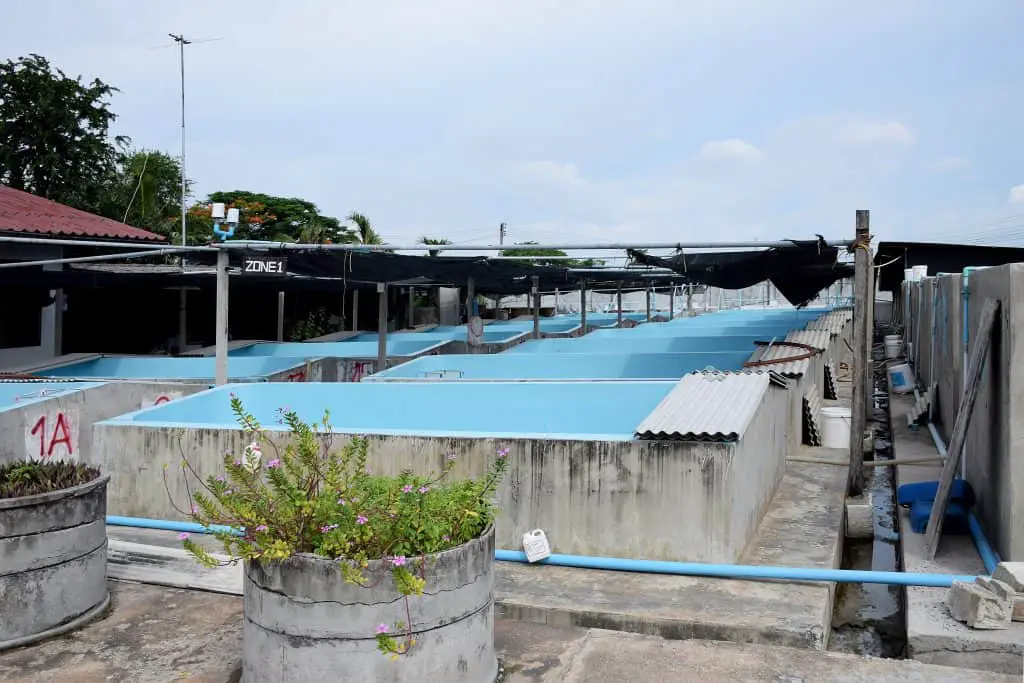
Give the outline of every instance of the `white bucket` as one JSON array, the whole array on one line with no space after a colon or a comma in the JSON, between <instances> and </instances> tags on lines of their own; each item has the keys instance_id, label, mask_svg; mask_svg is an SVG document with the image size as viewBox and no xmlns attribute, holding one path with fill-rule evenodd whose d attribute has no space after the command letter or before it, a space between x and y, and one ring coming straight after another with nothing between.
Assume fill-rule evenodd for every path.
<instances>
[{"instance_id":1,"label":"white bucket","mask_svg":"<svg viewBox=\"0 0 1024 683\"><path fill-rule=\"evenodd\" d=\"M890 360L899 358L902 345L902 339L898 336L894 336L891 338L887 336L884 343L885 349L885 357Z\"/></svg>"},{"instance_id":2,"label":"white bucket","mask_svg":"<svg viewBox=\"0 0 1024 683\"><path fill-rule=\"evenodd\" d=\"M917 279L915 272L913 268L908 268L904 270L904 277L905 281L912 282Z\"/></svg>"},{"instance_id":3,"label":"white bucket","mask_svg":"<svg viewBox=\"0 0 1024 683\"><path fill-rule=\"evenodd\" d=\"M830 448L849 448L852 420L852 412L850 408L835 406L821 408L822 426L821 442L823 447Z\"/></svg>"},{"instance_id":4,"label":"white bucket","mask_svg":"<svg viewBox=\"0 0 1024 683\"><path fill-rule=\"evenodd\" d=\"M913 391L915 384L909 365L905 363L901 363L893 366L889 369L890 384L894 393L909 393Z\"/></svg>"},{"instance_id":5,"label":"white bucket","mask_svg":"<svg viewBox=\"0 0 1024 683\"><path fill-rule=\"evenodd\" d=\"M920 280L928 276L928 265L915 265L912 269L915 276L915 280Z\"/></svg>"}]
</instances>

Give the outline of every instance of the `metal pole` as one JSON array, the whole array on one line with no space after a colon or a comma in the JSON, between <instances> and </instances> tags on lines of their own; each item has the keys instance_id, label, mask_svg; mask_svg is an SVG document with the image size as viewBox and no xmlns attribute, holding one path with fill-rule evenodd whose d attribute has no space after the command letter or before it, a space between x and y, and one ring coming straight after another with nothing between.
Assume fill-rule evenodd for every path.
<instances>
[{"instance_id":1,"label":"metal pole","mask_svg":"<svg viewBox=\"0 0 1024 683\"><path fill-rule=\"evenodd\" d=\"M523 246L522 249L535 250L539 249L578 250L677 249L699 250L704 249L760 249L775 248L779 249L794 248L793 242L781 241L779 242L713 242L632 244L626 243L572 244L551 244ZM419 244L407 245L389 245L347 244L318 244L316 249L333 251L429 251L438 247ZM281 250L296 250L309 249L309 244L289 243L272 243L249 240L233 240L225 246L232 248L257 248ZM444 245L444 251L513 251L518 247L508 247L501 245L462 245ZM840 241L831 240L826 242L827 246L844 247L851 245L850 240Z\"/></svg>"},{"instance_id":2,"label":"metal pole","mask_svg":"<svg viewBox=\"0 0 1024 683\"><path fill-rule=\"evenodd\" d=\"M63 247L71 246L92 247L112 249L132 249L139 250L143 249L158 250L164 250L170 248L165 243L159 242L148 244L141 242L127 242L92 240L71 240L43 238L19 237L0 235L0 243L11 243L58 246ZM189 246L181 249L185 251L208 252L217 251L219 247L197 246Z\"/></svg>"},{"instance_id":3,"label":"metal pole","mask_svg":"<svg viewBox=\"0 0 1024 683\"><path fill-rule=\"evenodd\" d=\"M674 320L675 304L675 300L676 286L674 285L670 288L669 295L669 320Z\"/></svg>"},{"instance_id":4,"label":"metal pole","mask_svg":"<svg viewBox=\"0 0 1024 683\"><path fill-rule=\"evenodd\" d=\"M352 330L356 332L359 328L358 324L359 304L359 290L354 288L352 295Z\"/></svg>"},{"instance_id":5,"label":"metal pole","mask_svg":"<svg viewBox=\"0 0 1024 683\"><path fill-rule=\"evenodd\" d=\"M139 251L115 254L49 259L34 261L26 261L6 263L0 263L0 269L64 264L98 262L140 258L162 255L177 254L189 251L179 248L168 248L164 249Z\"/></svg>"},{"instance_id":6,"label":"metal pole","mask_svg":"<svg viewBox=\"0 0 1024 683\"><path fill-rule=\"evenodd\" d=\"M181 151L180 155L181 189L180 205L181 217L181 242L183 246L187 244L187 230L186 219L187 215L186 202L186 127L184 51L184 46L191 43L182 35L168 34L179 46L179 52L181 103Z\"/></svg>"},{"instance_id":7,"label":"metal pole","mask_svg":"<svg viewBox=\"0 0 1024 683\"><path fill-rule=\"evenodd\" d=\"M415 287L408 287L408 328L413 329L415 326L415 294L416 292Z\"/></svg>"},{"instance_id":8,"label":"metal pole","mask_svg":"<svg viewBox=\"0 0 1024 683\"><path fill-rule=\"evenodd\" d=\"M281 343L284 339L284 327L285 305L285 291L278 291L277 312L277 323L276 340Z\"/></svg>"},{"instance_id":9,"label":"metal pole","mask_svg":"<svg viewBox=\"0 0 1024 683\"><path fill-rule=\"evenodd\" d=\"M587 291L587 280L582 280L580 284L581 310L581 328L583 333L586 334L587 330L587 299L586 295Z\"/></svg>"},{"instance_id":10,"label":"metal pole","mask_svg":"<svg viewBox=\"0 0 1024 683\"><path fill-rule=\"evenodd\" d=\"M466 293L467 342L467 353L474 353L476 348L471 342L472 335L470 329L472 320L476 312L475 307L475 281L473 277L467 278Z\"/></svg>"},{"instance_id":11,"label":"metal pole","mask_svg":"<svg viewBox=\"0 0 1024 683\"><path fill-rule=\"evenodd\" d=\"M532 276L531 297L533 320L533 339L540 339L540 305L539 276Z\"/></svg>"},{"instance_id":12,"label":"metal pole","mask_svg":"<svg viewBox=\"0 0 1024 683\"><path fill-rule=\"evenodd\" d=\"M216 278L216 308L215 331L216 358L215 365L215 386L224 386L228 381L228 352L229 300L229 279L228 272L229 254L227 250L220 250L217 255Z\"/></svg>"},{"instance_id":13,"label":"metal pole","mask_svg":"<svg viewBox=\"0 0 1024 683\"><path fill-rule=\"evenodd\" d=\"M382 372L387 369L387 320L388 316L387 285L384 283L377 283L378 305L378 339L377 372Z\"/></svg>"},{"instance_id":14,"label":"metal pole","mask_svg":"<svg viewBox=\"0 0 1024 683\"><path fill-rule=\"evenodd\" d=\"M868 371L871 362L868 345L868 312L871 274L870 253L869 212L865 210L856 210L855 282L854 291L853 347L853 387L850 441L850 468L848 482L848 490L851 495L859 495L864 487L863 466L864 454L863 447L868 417L867 413Z\"/></svg>"},{"instance_id":15,"label":"metal pole","mask_svg":"<svg viewBox=\"0 0 1024 683\"><path fill-rule=\"evenodd\" d=\"M623 322L622 297L622 285L620 281L617 286L616 294L617 302L617 324L618 328L622 328Z\"/></svg>"},{"instance_id":16,"label":"metal pole","mask_svg":"<svg viewBox=\"0 0 1024 683\"><path fill-rule=\"evenodd\" d=\"M651 288L649 287L645 289L646 301L646 319L649 323L652 319L651 292Z\"/></svg>"}]
</instances>

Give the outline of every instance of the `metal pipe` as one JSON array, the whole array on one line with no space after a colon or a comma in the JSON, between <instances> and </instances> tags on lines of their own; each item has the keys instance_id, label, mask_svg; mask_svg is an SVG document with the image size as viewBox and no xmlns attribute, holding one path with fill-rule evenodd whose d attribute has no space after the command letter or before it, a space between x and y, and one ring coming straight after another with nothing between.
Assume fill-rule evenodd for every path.
<instances>
[{"instance_id":1,"label":"metal pipe","mask_svg":"<svg viewBox=\"0 0 1024 683\"><path fill-rule=\"evenodd\" d=\"M158 250L167 248L167 242L163 241L150 245L145 243L112 241L44 238L0 236L0 243L11 243L62 246L96 247L103 248L148 249ZM216 247L195 246L184 248L193 251L214 251Z\"/></svg>"},{"instance_id":2,"label":"metal pipe","mask_svg":"<svg viewBox=\"0 0 1024 683\"><path fill-rule=\"evenodd\" d=\"M384 372L387 368L387 334L388 298L387 285L384 283L377 283L378 305L378 337L377 372Z\"/></svg>"},{"instance_id":3,"label":"metal pipe","mask_svg":"<svg viewBox=\"0 0 1024 683\"><path fill-rule=\"evenodd\" d=\"M579 244L543 244L514 247L503 245L445 245L443 251L514 251L518 249L527 250L612 250L645 249L689 250L704 249L760 249L775 248L780 249L795 248L794 244L788 241L772 242L752 242L713 242L632 244L627 243ZM340 251L427 251L438 248L435 246L418 244L405 246L385 244L377 245L355 244L322 244L314 246L315 250ZM247 240L234 240L223 244L217 244L218 248L261 248L292 250L310 250L310 244L281 243ZM844 247L851 245L851 240L827 241L827 246Z\"/></svg>"},{"instance_id":4,"label":"metal pipe","mask_svg":"<svg viewBox=\"0 0 1024 683\"><path fill-rule=\"evenodd\" d=\"M747 565L693 563L558 554L554 554L535 564L597 570L755 580L779 580L839 583L865 583L909 586L950 587L954 581L974 582L976 576L920 573ZM182 533L225 533L241 536L242 531L226 527L207 527L191 522L107 516L107 525L164 530ZM523 551L497 549L494 554L497 561L529 563Z\"/></svg>"},{"instance_id":5,"label":"metal pipe","mask_svg":"<svg viewBox=\"0 0 1024 683\"><path fill-rule=\"evenodd\" d=\"M94 262L111 261L183 253L192 250L179 248L165 248L167 249L150 250L90 256L61 258L30 261L24 261L9 263L0 263L0 269L65 264Z\"/></svg>"}]
</instances>

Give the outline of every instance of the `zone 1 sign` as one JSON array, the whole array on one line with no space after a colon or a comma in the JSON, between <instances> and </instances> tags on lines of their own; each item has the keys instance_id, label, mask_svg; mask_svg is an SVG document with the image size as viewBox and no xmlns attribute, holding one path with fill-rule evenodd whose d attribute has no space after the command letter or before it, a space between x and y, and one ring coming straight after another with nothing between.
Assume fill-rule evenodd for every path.
<instances>
[{"instance_id":1,"label":"zone 1 sign","mask_svg":"<svg viewBox=\"0 0 1024 683\"><path fill-rule=\"evenodd\" d=\"M282 276L286 274L286 257L246 257L243 262L243 273L257 275L271 275Z\"/></svg>"}]
</instances>

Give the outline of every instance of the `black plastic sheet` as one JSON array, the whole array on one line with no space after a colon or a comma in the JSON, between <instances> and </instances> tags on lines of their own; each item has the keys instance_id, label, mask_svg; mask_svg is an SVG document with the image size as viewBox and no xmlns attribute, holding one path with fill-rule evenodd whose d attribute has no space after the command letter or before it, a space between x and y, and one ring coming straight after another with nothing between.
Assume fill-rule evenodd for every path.
<instances>
[{"instance_id":1,"label":"black plastic sheet","mask_svg":"<svg viewBox=\"0 0 1024 683\"><path fill-rule=\"evenodd\" d=\"M904 269L917 265L927 265L929 276L941 273L961 273L965 267L982 267L1003 265L1009 263L1024 262L1024 248L950 244L941 244L906 242L880 242L875 257L875 264L880 267L879 289L886 291L897 292L904 280Z\"/></svg>"}]
</instances>

